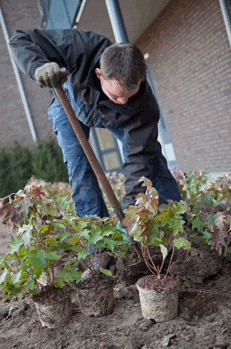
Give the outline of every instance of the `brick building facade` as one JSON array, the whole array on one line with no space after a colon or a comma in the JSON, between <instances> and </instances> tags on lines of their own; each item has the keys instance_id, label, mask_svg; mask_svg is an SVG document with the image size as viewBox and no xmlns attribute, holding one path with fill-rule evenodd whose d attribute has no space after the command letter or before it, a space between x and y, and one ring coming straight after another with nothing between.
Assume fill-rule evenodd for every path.
<instances>
[{"instance_id":1,"label":"brick building facade","mask_svg":"<svg viewBox=\"0 0 231 349\"><path fill-rule=\"evenodd\" d=\"M211 172L231 172L231 144L230 137L231 125L230 121L231 107L231 51L220 6L218 0L172 0L136 43L143 53L149 53L150 61L163 111L173 145L178 165L187 171L206 168ZM229 8L231 14L231 2L227 1Z\"/></svg>"},{"instance_id":2,"label":"brick building facade","mask_svg":"<svg viewBox=\"0 0 231 349\"><path fill-rule=\"evenodd\" d=\"M172 0L144 33L136 43L143 53L148 53L159 97L175 152L177 164L187 171L206 168L211 172L231 172L231 166L230 118L231 106L231 52L223 18L218 0ZM1 78L0 93L0 146L10 140L17 139L26 144L31 143L32 139L20 96L12 68L2 30L0 28L0 74ZM36 0L1 0L1 7L10 37L17 28L40 28L41 17ZM22 80L35 128L38 139L52 134L52 126L47 117L47 109L50 102L51 96L47 89L40 89L37 84L21 73ZM227 1L228 6L231 14L231 2Z\"/></svg>"},{"instance_id":3,"label":"brick building facade","mask_svg":"<svg viewBox=\"0 0 231 349\"><path fill-rule=\"evenodd\" d=\"M33 141L17 83L12 66L6 43L1 26L0 27L0 51L1 55L0 62L0 77L1 81L0 88L0 147L16 139L25 144L29 144ZM40 139L52 135L52 124L48 121L47 110L52 97L47 89L42 89L33 81L25 76L24 74L20 73L27 101L32 117L37 138ZM22 1L12 0L1 0L1 6L2 12L7 29L9 37L13 34L15 30L22 28L40 28L41 17L36 0L26 0Z\"/></svg>"}]
</instances>

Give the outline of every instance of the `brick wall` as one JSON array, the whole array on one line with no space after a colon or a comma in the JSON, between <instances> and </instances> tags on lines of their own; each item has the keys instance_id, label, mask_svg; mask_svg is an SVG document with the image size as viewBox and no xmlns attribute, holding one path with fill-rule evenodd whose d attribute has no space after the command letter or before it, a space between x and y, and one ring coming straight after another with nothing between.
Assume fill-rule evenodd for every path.
<instances>
[{"instance_id":1,"label":"brick wall","mask_svg":"<svg viewBox=\"0 0 231 349\"><path fill-rule=\"evenodd\" d=\"M140 38L136 44L144 53L148 52L150 56L150 61L167 124L176 155L178 165L186 171L206 168L213 172L227 171L231 172L231 145L230 134L231 128L230 124L231 104L231 51L219 3L217 0L172 0L160 15ZM229 8L231 13L231 5L229 1Z\"/></svg>"},{"instance_id":2,"label":"brick wall","mask_svg":"<svg viewBox=\"0 0 231 349\"><path fill-rule=\"evenodd\" d=\"M1 80L0 89L0 147L16 139L25 144L33 142L25 112L23 106L11 63L1 26L0 27L0 82ZM41 89L38 84L21 73L21 76L33 122L38 139L40 139L52 134L52 124L48 121L47 110L52 97L47 89ZM26 0L22 1L14 0L1 0L1 7L9 36L13 34L15 30L22 28L27 29L40 28L41 17L36 0Z\"/></svg>"}]
</instances>

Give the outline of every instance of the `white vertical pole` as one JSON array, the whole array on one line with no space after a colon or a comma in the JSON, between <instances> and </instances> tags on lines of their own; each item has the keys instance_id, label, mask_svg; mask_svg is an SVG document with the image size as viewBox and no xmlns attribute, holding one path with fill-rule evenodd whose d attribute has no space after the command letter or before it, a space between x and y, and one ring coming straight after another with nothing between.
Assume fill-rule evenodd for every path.
<instances>
[{"instance_id":1,"label":"white vertical pole","mask_svg":"<svg viewBox=\"0 0 231 349\"><path fill-rule=\"evenodd\" d=\"M0 5L0 21L2 28L2 29L9 54L12 65L19 90L23 105L26 115L30 130L32 137L34 142L37 142L37 138L33 122L29 108L26 97L25 93L21 79L19 72L18 67L17 67L10 49L9 41L9 37L6 25L4 19L2 11Z\"/></svg>"}]
</instances>

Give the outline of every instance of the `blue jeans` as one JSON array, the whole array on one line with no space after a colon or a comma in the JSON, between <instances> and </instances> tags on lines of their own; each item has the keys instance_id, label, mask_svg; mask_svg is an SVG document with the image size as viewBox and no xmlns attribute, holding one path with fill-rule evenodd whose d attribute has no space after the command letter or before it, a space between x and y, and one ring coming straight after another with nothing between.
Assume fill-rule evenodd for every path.
<instances>
[{"instance_id":1,"label":"blue jeans","mask_svg":"<svg viewBox=\"0 0 231 349\"><path fill-rule=\"evenodd\" d=\"M81 217L95 214L100 217L108 217L109 215L97 179L85 154L60 103L58 99L54 97L48 109L49 120L53 122L53 128L63 153L64 161L68 165L69 181L72 191L72 195L75 211L77 216ZM71 85L68 80L63 86L65 92L88 140L91 127L98 127L107 129L118 139L122 142L124 158L128 148L126 134L126 128L122 125L113 122L105 118L95 110L95 106L91 107L87 105L76 91L72 89ZM159 195L159 204L167 203L167 199L178 201L182 200L177 183L168 168L166 160L161 151L161 145L157 141L157 155L151 165L152 169L152 177L150 178Z\"/></svg>"}]
</instances>

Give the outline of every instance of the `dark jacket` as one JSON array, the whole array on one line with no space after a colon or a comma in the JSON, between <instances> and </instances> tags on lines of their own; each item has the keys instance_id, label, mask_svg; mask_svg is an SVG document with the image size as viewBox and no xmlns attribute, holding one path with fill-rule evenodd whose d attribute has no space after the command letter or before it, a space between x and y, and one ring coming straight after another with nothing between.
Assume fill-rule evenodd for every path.
<instances>
[{"instance_id":1,"label":"dark jacket","mask_svg":"<svg viewBox=\"0 0 231 349\"><path fill-rule=\"evenodd\" d=\"M65 67L71 74L70 81L74 89L78 91L85 102L89 105L93 105L96 97L101 89L99 80L96 76L94 68L99 67L99 60L102 53L106 47L110 46L112 42L104 36L96 34L90 31L85 31L77 29L51 30L42 30L34 29L32 30L17 30L10 39L10 46L16 62L19 68L28 76L35 80L34 74L36 69L42 65L49 62L54 62L58 63L60 67ZM156 155L156 147L158 132L159 109L155 98L147 81L141 83L140 88L137 94L131 97L125 105L116 104L109 99L100 100L97 105L97 111L107 118L117 123L126 125L127 131L127 140L129 151L125 155L126 159L122 166L122 170L125 176L125 195L123 199L123 208L127 208L130 204L134 204L135 196L140 192L144 192L145 188L138 183L138 179L142 176L150 178L151 174L150 164Z\"/></svg>"}]
</instances>

